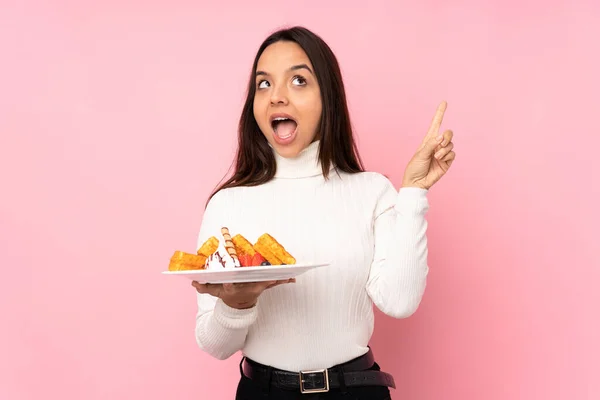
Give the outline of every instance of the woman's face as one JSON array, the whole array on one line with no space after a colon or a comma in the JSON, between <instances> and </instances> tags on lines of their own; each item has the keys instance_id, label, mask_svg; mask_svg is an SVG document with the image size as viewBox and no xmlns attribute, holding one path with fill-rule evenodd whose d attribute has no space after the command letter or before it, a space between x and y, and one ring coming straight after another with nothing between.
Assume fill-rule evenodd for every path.
<instances>
[{"instance_id":1,"label":"woman's face","mask_svg":"<svg viewBox=\"0 0 600 400\"><path fill-rule=\"evenodd\" d=\"M293 42L280 41L268 46L259 58L256 75L256 90L253 106L254 116L261 130L272 147L283 157L291 158L296 156L317 138L322 109L320 91L313 68L307 56L300 46Z\"/></svg>"}]
</instances>

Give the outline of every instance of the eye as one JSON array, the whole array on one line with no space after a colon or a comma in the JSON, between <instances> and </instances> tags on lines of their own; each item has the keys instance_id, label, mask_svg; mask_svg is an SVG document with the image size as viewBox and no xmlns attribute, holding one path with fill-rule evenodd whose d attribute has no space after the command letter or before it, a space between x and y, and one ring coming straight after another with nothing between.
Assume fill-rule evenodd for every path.
<instances>
[{"instance_id":1,"label":"eye","mask_svg":"<svg viewBox=\"0 0 600 400\"><path fill-rule=\"evenodd\" d=\"M297 85L298 85L302 86L306 84L306 79L305 79L301 76L298 75L294 77L292 82Z\"/></svg>"},{"instance_id":2,"label":"eye","mask_svg":"<svg viewBox=\"0 0 600 400\"><path fill-rule=\"evenodd\" d=\"M260 80L262 81L259 81L257 85L258 89L262 89L266 87L269 87L264 85L269 85L269 82L265 80Z\"/></svg>"}]
</instances>

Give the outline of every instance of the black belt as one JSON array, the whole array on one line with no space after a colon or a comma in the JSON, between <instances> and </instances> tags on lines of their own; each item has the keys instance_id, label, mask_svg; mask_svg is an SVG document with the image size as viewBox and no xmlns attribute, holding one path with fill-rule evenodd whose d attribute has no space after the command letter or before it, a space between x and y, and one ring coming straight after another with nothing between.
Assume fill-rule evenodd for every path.
<instances>
[{"instance_id":1,"label":"black belt","mask_svg":"<svg viewBox=\"0 0 600 400\"><path fill-rule=\"evenodd\" d=\"M375 370L369 370L374 364L374 358L371 348L366 354L348 362L326 369L295 372L286 371L263 365L243 357L240 367L242 375L260 384L267 386L271 385L283 389L298 390L302 393L310 393L327 392L332 388L340 388L356 386L367 386L371 385L384 386L395 388L395 383L393 377L387 373Z\"/></svg>"}]
</instances>

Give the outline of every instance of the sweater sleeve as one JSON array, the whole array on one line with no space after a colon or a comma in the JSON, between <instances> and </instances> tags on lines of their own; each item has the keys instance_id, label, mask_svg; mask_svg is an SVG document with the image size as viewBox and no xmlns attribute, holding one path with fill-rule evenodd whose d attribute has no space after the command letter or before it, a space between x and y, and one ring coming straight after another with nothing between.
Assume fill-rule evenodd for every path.
<instances>
[{"instance_id":1,"label":"sweater sleeve","mask_svg":"<svg viewBox=\"0 0 600 400\"><path fill-rule=\"evenodd\" d=\"M387 179L385 188L381 193L375 210L373 227L374 231L374 256L367 285L367 291L374 304L384 313L395 318L405 318L413 314L417 309L421 301L425 288L429 268L427 262L428 250L426 233L427 223L425 216L428 210L427 190L413 187L401 188L399 193Z\"/></svg>"},{"instance_id":2,"label":"sweater sleeve","mask_svg":"<svg viewBox=\"0 0 600 400\"><path fill-rule=\"evenodd\" d=\"M195 335L198 346L204 351L214 357L221 360L228 358L243 348L248 331L249 326L253 324L257 317L257 305L251 308L239 310L228 306L220 299L210 295L197 293L197 304L198 308L196 318ZM211 236L218 236L221 227L224 222L223 218L226 207L223 196L219 193L211 199L204 213L197 243L197 249Z\"/></svg>"}]
</instances>

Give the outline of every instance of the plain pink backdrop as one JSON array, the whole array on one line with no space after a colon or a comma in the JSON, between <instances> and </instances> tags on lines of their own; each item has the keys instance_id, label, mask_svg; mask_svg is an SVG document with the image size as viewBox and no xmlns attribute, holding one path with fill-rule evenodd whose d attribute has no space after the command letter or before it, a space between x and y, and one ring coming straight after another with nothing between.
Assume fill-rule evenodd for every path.
<instances>
[{"instance_id":1,"label":"plain pink backdrop","mask_svg":"<svg viewBox=\"0 0 600 400\"><path fill-rule=\"evenodd\" d=\"M203 354L194 341L195 293L186 280L161 276L174 249L193 251L206 197L228 168L234 150L236 125L253 56L260 42L277 27L301 23L324 37L341 61L360 149L369 169L385 173L399 185L404 166L421 139L440 99L450 102L444 127L454 129L458 158L450 173L430 191L430 280L422 305L412 318L396 321L378 313L373 346L380 363L397 377L396 399L499 400L514 399L579 400L600 398L599 257L597 247L600 195L598 126L600 6L592 1L454 1L284 2L195 2L172 1L51 2L2 0L0 15L0 229L1 263L0 398L9 400L60 399L232 399L238 377L238 355L222 363Z\"/></svg>"}]
</instances>

